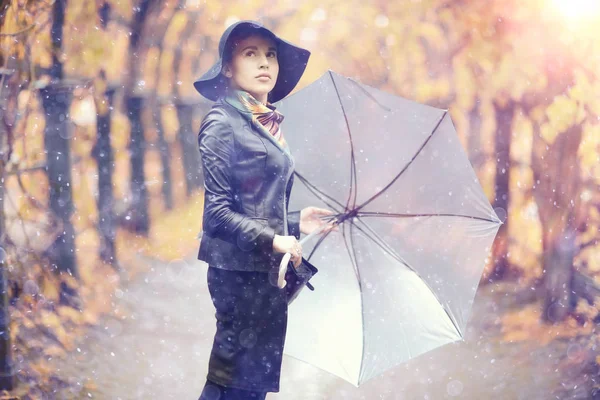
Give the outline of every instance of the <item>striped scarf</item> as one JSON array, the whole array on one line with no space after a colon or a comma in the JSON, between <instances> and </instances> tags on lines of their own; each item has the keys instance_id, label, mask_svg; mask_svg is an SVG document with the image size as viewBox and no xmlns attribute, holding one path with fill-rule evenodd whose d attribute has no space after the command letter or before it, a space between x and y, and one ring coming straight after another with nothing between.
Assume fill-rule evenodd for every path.
<instances>
[{"instance_id":1,"label":"striped scarf","mask_svg":"<svg viewBox=\"0 0 600 400\"><path fill-rule=\"evenodd\" d=\"M232 105L248 118L257 128L262 130L272 136L281 148L285 151L289 153L289 147L283 135L280 124L285 117L269 102L265 105L249 93L243 90L237 90L233 89L226 95L226 101Z\"/></svg>"}]
</instances>

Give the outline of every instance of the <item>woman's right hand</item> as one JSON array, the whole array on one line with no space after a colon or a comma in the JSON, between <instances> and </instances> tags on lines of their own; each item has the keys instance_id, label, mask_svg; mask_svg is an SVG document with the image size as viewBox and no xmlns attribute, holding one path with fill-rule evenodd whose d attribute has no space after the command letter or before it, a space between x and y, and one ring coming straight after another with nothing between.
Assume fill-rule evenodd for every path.
<instances>
[{"instance_id":1,"label":"woman's right hand","mask_svg":"<svg viewBox=\"0 0 600 400\"><path fill-rule=\"evenodd\" d=\"M291 261L296 269L301 264L302 256L302 247L298 240L297 240L295 236L282 236L275 234L273 242L273 250L278 253L291 253Z\"/></svg>"}]
</instances>

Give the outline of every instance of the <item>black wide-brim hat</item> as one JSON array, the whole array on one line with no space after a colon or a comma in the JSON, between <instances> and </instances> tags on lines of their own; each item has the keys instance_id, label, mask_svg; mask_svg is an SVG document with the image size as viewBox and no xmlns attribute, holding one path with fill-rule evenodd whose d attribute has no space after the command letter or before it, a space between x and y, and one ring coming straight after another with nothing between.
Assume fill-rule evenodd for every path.
<instances>
[{"instance_id":1,"label":"black wide-brim hat","mask_svg":"<svg viewBox=\"0 0 600 400\"><path fill-rule=\"evenodd\" d=\"M219 42L219 58L213 66L198 79L194 83L194 87L198 92L209 100L216 101L225 91L227 86L228 80L221 72L223 64L223 57L229 37L235 30L242 26L265 31L270 35L275 42L277 47L277 57L279 65L279 72L276 84L268 96L268 102L274 103L284 98L294 89L304 72L311 53L307 50L294 45L287 41L277 36L271 31L258 22L250 20L241 20L229 26L222 35Z\"/></svg>"}]
</instances>

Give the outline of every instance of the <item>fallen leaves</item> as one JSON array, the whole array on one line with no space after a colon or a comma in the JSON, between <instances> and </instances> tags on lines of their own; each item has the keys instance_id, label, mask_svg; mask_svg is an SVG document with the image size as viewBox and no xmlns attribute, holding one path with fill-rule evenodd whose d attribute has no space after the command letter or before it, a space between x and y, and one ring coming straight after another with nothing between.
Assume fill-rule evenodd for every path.
<instances>
[{"instance_id":1,"label":"fallen leaves","mask_svg":"<svg viewBox=\"0 0 600 400\"><path fill-rule=\"evenodd\" d=\"M502 322L502 330L503 340L507 342L524 341L537 341L542 345L546 345L552 341L559 338L572 338L581 335L591 335L593 328L593 324L589 323L580 326L572 316L568 316L566 320L562 323L553 325L544 323L541 319L542 311L541 301L524 306L520 309L512 310L501 316Z\"/></svg>"}]
</instances>

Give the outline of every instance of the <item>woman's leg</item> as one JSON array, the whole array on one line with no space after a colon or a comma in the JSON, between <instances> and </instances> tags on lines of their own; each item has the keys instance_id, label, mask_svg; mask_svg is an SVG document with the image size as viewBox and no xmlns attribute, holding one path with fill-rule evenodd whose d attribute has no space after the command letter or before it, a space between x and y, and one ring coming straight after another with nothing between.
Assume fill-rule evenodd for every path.
<instances>
[{"instance_id":1,"label":"woman's leg","mask_svg":"<svg viewBox=\"0 0 600 400\"><path fill-rule=\"evenodd\" d=\"M199 400L265 400L267 393L259 392L227 387L217 384L209 380L207 380Z\"/></svg>"}]
</instances>

